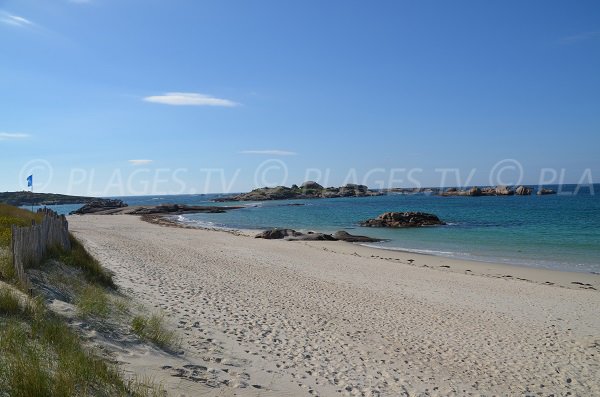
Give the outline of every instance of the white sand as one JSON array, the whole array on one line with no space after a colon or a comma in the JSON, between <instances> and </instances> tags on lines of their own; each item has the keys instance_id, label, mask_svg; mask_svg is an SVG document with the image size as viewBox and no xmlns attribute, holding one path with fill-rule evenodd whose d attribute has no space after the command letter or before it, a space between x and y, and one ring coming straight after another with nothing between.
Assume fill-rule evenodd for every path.
<instances>
[{"instance_id":1,"label":"white sand","mask_svg":"<svg viewBox=\"0 0 600 397\"><path fill-rule=\"evenodd\" d=\"M160 369L160 363L149 360L143 372L164 380L173 395L252 395L269 396L292 395L441 395L583 395L600 395L600 276L538 270L379 250L338 242L311 243L261 240L222 232L165 227L146 223L131 215L69 217L71 229L106 267L115 272L117 282L136 299L150 307L160 307L180 329L185 356L205 363L207 376L219 383L217 388L172 377L173 369ZM594 290L572 282L589 284Z\"/></svg>"}]
</instances>

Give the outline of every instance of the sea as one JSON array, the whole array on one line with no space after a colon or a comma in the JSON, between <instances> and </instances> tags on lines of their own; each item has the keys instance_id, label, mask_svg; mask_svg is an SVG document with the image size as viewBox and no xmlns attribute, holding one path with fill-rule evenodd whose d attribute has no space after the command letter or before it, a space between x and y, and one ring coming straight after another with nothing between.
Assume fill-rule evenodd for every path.
<instances>
[{"instance_id":1,"label":"sea","mask_svg":"<svg viewBox=\"0 0 600 397\"><path fill-rule=\"evenodd\" d=\"M381 249L395 250L496 263L600 274L600 184L586 186L576 185L546 186L555 190L559 194L540 196L445 197L428 194L391 194L373 197L249 202L212 202L223 195L186 195L126 197L116 197L131 205L155 205L163 203L173 203L193 205L243 205L244 208L216 214L188 214L176 218L187 225L207 228L242 229L292 228L299 231L332 232L344 229L350 233L380 238L384 241L367 245ZM434 214L448 224L444 226L398 229L359 227L360 222L390 211L420 211ZM66 214L78 208L78 205L60 205L49 207L60 213Z\"/></svg>"}]
</instances>

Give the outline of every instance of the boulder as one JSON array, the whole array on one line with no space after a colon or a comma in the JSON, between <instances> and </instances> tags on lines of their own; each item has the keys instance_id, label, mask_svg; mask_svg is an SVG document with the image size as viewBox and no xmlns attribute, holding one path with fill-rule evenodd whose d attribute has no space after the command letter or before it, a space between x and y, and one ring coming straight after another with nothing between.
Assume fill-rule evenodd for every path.
<instances>
[{"instance_id":1,"label":"boulder","mask_svg":"<svg viewBox=\"0 0 600 397\"><path fill-rule=\"evenodd\" d=\"M421 212L388 212L378 216L377 218L367 220L361 223L361 226L370 227L387 227L394 228L415 227L439 225L443 225L446 224L435 215Z\"/></svg>"},{"instance_id":2,"label":"boulder","mask_svg":"<svg viewBox=\"0 0 600 397\"><path fill-rule=\"evenodd\" d=\"M275 229L267 230L263 232L256 235L255 238L272 239L282 239L286 237L295 237L303 235L303 234L294 230L290 229L281 229L277 228Z\"/></svg>"},{"instance_id":3,"label":"boulder","mask_svg":"<svg viewBox=\"0 0 600 397\"><path fill-rule=\"evenodd\" d=\"M323 190L323 186L314 181L305 181L300 187L301 189L306 190Z\"/></svg>"},{"instance_id":4,"label":"boulder","mask_svg":"<svg viewBox=\"0 0 600 397\"><path fill-rule=\"evenodd\" d=\"M333 236L329 234L319 233L314 233L302 234L300 233L299 235L295 236L286 237L286 240L291 241L336 241L336 240Z\"/></svg>"},{"instance_id":5,"label":"boulder","mask_svg":"<svg viewBox=\"0 0 600 397\"><path fill-rule=\"evenodd\" d=\"M494 189L496 195L502 196L506 196L513 195L514 193L514 191L510 188L506 186L500 185Z\"/></svg>"},{"instance_id":6,"label":"boulder","mask_svg":"<svg viewBox=\"0 0 600 397\"><path fill-rule=\"evenodd\" d=\"M473 187L468 191L468 195L471 196L481 196L482 194L482 192L480 188L478 187Z\"/></svg>"},{"instance_id":7,"label":"boulder","mask_svg":"<svg viewBox=\"0 0 600 397\"><path fill-rule=\"evenodd\" d=\"M350 234L345 231L339 231L333 234L333 238L337 240L348 242L378 242L382 240L378 239L375 239L370 237Z\"/></svg>"},{"instance_id":8,"label":"boulder","mask_svg":"<svg viewBox=\"0 0 600 397\"><path fill-rule=\"evenodd\" d=\"M515 189L515 194L518 195L531 195L532 191L532 189L521 185L522 186L517 187L516 191Z\"/></svg>"},{"instance_id":9,"label":"boulder","mask_svg":"<svg viewBox=\"0 0 600 397\"><path fill-rule=\"evenodd\" d=\"M538 190L537 195L549 195L556 194L555 190L542 188Z\"/></svg>"}]
</instances>

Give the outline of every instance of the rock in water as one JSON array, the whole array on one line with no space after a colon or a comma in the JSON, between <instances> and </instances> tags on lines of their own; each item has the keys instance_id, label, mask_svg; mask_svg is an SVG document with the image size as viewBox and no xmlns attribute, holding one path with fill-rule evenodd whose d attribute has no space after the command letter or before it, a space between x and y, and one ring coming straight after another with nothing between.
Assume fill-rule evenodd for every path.
<instances>
[{"instance_id":1,"label":"rock in water","mask_svg":"<svg viewBox=\"0 0 600 397\"><path fill-rule=\"evenodd\" d=\"M499 185L501 186L496 186L496 188L494 190L496 195L502 196L506 196L513 195L514 193L512 189L506 186L505 186Z\"/></svg>"},{"instance_id":2,"label":"rock in water","mask_svg":"<svg viewBox=\"0 0 600 397\"><path fill-rule=\"evenodd\" d=\"M537 195L547 195L556 194L556 192L554 190L550 189L540 188L542 189L538 190Z\"/></svg>"},{"instance_id":3,"label":"rock in water","mask_svg":"<svg viewBox=\"0 0 600 397\"><path fill-rule=\"evenodd\" d=\"M515 194L518 195L531 195L532 191L532 189L521 185L515 190Z\"/></svg>"},{"instance_id":4,"label":"rock in water","mask_svg":"<svg viewBox=\"0 0 600 397\"><path fill-rule=\"evenodd\" d=\"M367 220L361 223L361 226L370 227L387 227L394 228L415 227L439 225L444 225L446 224L435 215L421 212L388 212L378 216L377 218Z\"/></svg>"},{"instance_id":5,"label":"rock in water","mask_svg":"<svg viewBox=\"0 0 600 397\"><path fill-rule=\"evenodd\" d=\"M339 231L332 235L337 240L349 242L377 242L382 241L379 239L375 239L370 237L350 234L345 231Z\"/></svg>"}]
</instances>

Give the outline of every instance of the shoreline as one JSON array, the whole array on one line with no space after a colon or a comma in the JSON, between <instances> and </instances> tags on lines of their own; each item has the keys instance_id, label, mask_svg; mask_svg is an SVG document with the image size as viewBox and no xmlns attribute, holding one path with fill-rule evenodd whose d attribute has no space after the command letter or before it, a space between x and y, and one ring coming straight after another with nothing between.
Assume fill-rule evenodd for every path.
<instances>
[{"instance_id":1,"label":"shoreline","mask_svg":"<svg viewBox=\"0 0 600 397\"><path fill-rule=\"evenodd\" d=\"M327 241L307 242L289 241L281 240L286 243L309 243L327 249L334 245L346 246L347 250L338 247L338 251L346 252L351 250L347 247L361 247L368 250L362 254L366 257L386 259L392 261L398 261L404 264L414 266L427 262L427 258L433 258L434 266L424 265L424 267L438 268L447 271L492 277L525 281L547 285L556 285L566 288L600 290L600 275L593 272L583 272L536 267L524 265L455 257L444 256L431 253L414 252L407 250L373 246L368 243L352 243L340 241ZM191 225L178 221L171 215L159 215L149 216L145 215L140 218L144 221L162 226L189 229L195 229L213 232L220 232L253 238L257 234L267 229L245 229L218 227L208 227L197 224ZM409 260L420 257L419 261L415 260L411 264Z\"/></svg>"}]
</instances>

